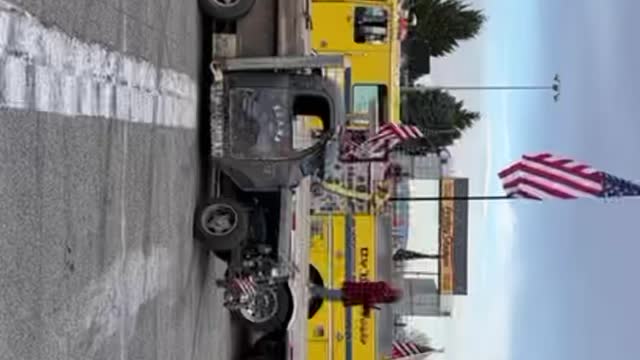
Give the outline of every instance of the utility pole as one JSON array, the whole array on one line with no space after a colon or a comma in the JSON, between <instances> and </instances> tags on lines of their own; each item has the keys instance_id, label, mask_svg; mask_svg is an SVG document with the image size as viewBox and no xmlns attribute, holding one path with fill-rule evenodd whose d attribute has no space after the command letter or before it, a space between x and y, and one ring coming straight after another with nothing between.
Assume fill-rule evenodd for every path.
<instances>
[{"instance_id":1,"label":"utility pole","mask_svg":"<svg viewBox=\"0 0 640 360\"><path fill-rule=\"evenodd\" d=\"M553 91L553 98L556 103L559 100L561 83L559 75L556 73L550 85L473 85L469 86L463 85L455 85L451 86L447 85L430 85L407 87L401 87L401 92L421 92L429 90L460 91Z\"/></svg>"},{"instance_id":2,"label":"utility pole","mask_svg":"<svg viewBox=\"0 0 640 360\"><path fill-rule=\"evenodd\" d=\"M439 276L439 274L438 272L426 271L403 271L400 273L404 275L423 276Z\"/></svg>"}]
</instances>

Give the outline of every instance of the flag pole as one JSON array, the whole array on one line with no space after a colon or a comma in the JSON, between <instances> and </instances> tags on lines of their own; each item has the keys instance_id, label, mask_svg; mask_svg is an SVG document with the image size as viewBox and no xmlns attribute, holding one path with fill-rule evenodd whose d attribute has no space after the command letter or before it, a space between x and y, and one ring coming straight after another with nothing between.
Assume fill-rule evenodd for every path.
<instances>
[{"instance_id":1,"label":"flag pole","mask_svg":"<svg viewBox=\"0 0 640 360\"><path fill-rule=\"evenodd\" d=\"M509 200L513 200L514 198L507 195L483 195L481 196L442 196L420 197L392 197L388 199L388 201L401 202L426 201L492 201Z\"/></svg>"}]
</instances>

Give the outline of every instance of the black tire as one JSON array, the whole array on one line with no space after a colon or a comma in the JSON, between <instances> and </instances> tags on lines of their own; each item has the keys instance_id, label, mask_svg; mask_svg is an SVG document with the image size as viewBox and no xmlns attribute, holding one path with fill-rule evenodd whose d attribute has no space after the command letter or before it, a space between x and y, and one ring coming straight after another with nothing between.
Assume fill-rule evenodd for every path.
<instances>
[{"instance_id":1,"label":"black tire","mask_svg":"<svg viewBox=\"0 0 640 360\"><path fill-rule=\"evenodd\" d=\"M214 252L220 257L220 254L228 253L232 250L242 245L245 241L249 233L249 210L241 203L233 199L225 198L215 198L203 203L196 209L194 221L194 227L195 235L203 244L207 249ZM229 222L234 224L230 228L225 231L214 231L210 225L211 219L216 211L228 211L231 218Z\"/></svg>"},{"instance_id":2,"label":"black tire","mask_svg":"<svg viewBox=\"0 0 640 360\"><path fill-rule=\"evenodd\" d=\"M247 234L247 238L251 238L252 241L259 244L263 244L267 242L268 232L266 216L263 209L259 209L250 216L250 218L253 223L249 226L250 231L251 232ZM227 263L230 263L232 254L231 255L231 251L214 251L215 256L219 259Z\"/></svg>"},{"instance_id":3,"label":"black tire","mask_svg":"<svg viewBox=\"0 0 640 360\"><path fill-rule=\"evenodd\" d=\"M292 300L287 285L280 285L275 290L275 295L278 302L278 306L273 316L262 322L255 322L245 318L241 312L235 312L234 317L240 320L243 326L254 331L258 331L268 333L286 328L286 326L292 305L291 302Z\"/></svg>"},{"instance_id":4,"label":"black tire","mask_svg":"<svg viewBox=\"0 0 640 360\"><path fill-rule=\"evenodd\" d=\"M286 348L282 339L286 337L286 329L274 332L261 337L252 347L251 356L248 357L248 360L267 360L282 359L286 358Z\"/></svg>"},{"instance_id":5,"label":"black tire","mask_svg":"<svg viewBox=\"0 0 640 360\"><path fill-rule=\"evenodd\" d=\"M268 239L268 232L267 217L264 209L260 208L252 214L252 226L251 224L252 239L255 243L260 244L265 244Z\"/></svg>"},{"instance_id":6,"label":"black tire","mask_svg":"<svg viewBox=\"0 0 640 360\"><path fill-rule=\"evenodd\" d=\"M230 5L223 5L224 0L199 0L201 9L209 16L217 20L235 20L240 18L247 14L255 4L255 0L235 0L235 4L230 2L234 0L228 0Z\"/></svg>"},{"instance_id":7,"label":"black tire","mask_svg":"<svg viewBox=\"0 0 640 360\"><path fill-rule=\"evenodd\" d=\"M312 319L322 306L324 299L316 297L312 297L309 301L308 308L308 319ZM324 287L324 282L321 275L317 269L313 265L309 265L309 282L313 285L317 286Z\"/></svg>"}]
</instances>

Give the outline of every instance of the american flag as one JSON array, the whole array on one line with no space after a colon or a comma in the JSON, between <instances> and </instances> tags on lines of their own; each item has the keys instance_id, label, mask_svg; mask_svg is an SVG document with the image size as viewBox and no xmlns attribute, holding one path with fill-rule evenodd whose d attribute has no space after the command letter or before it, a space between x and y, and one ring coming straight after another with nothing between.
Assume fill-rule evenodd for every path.
<instances>
[{"instance_id":1,"label":"american flag","mask_svg":"<svg viewBox=\"0 0 640 360\"><path fill-rule=\"evenodd\" d=\"M248 276L241 277L237 277L232 280L231 286L242 295L252 296L257 294L256 285L252 277Z\"/></svg>"},{"instance_id":2,"label":"american flag","mask_svg":"<svg viewBox=\"0 0 640 360\"><path fill-rule=\"evenodd\" d=\"M391 123L387 123L380 128L376 134L366 140L361 146L366 148L369 153L378 153L390 150L398 144L409 139L415 139L423 137L423 134L417 126L411 125L406 125Z\"/></svg>"},{"instance_id":3,"label":"american flag","mask_svg":"<svg viewBox=\"0 0 640 360\"><path fill-rule=\"evenodd\" d=\"M353 135L351 134L347 134L343 136L342 137L342 141L341 145L342 147L341 151L345 153L352 153L356 151L357 151L361 144L356 140L355 140ZM346 130L341 130L344 131Z\"/></svg>"},{"instance_id":4,"label":"american flag","mask_svg":"<svg viewBox=\"0 0 640 360\"><path fill-rule=\"evenodd\" d=\"M411 125L404 125L391 123L387 123L380 128L377 133L360 143L350 136L341 136L341 152L343 156L362 159L367 158L384 156L398 144L407 140L423 137L423 134L418 127Z\"/></svg>"},{"instance_id":5,"label":"american flag","mask_svg":"<svg viewBox=\"0 0 640 360\"><path fill-rule=\"evenodd\" d=\"M430 354L435 351L431 347L419 345L412 341L393 341L392 346L392 353L391 355L392 359L400 359L406 357L413 356L411 355Z\"/></svg>"},{"instance_id":6,"label":"american flag","mask_svg":"<svg viewBox=\"0 0 640 360\"><path fill-rule=\"evenodd\" d=\"M640 196L640 185L596 169L588 165L569 158L548 153L540 153L540 154L524 155L518 160L498 173L507 196L518 198L523 198L539 200L548 199L574 199L588 197L597 197L604 198L613 197Z\"/></svg>"}]
</instances>

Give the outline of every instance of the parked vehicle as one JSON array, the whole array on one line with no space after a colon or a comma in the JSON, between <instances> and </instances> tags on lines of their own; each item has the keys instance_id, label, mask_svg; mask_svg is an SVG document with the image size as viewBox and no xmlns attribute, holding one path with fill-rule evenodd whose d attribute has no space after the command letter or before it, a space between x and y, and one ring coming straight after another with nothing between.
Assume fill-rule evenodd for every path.
<instances>
[{"instance_id":1,"label":"parked vehicle","mask_svg":"<svg viewBox=\"0 0 640 360\"><path fill-rule=\"evenodd\" d=\"M307 312L306 288L309 256L308 250L299 248L309 233L302 227L296 228L296 213L308 212L309 176L322 176L326 148L335 140L339 127L343 125L345 116L343 96L339 87L324 75L327 69L346 66L344 56L291 56L235 57L242 52L238 44L247 44L247 21L243 22L244 36L227 33L235 26L217 26L245 18L258 18L257 7L251 12L256 0L200 0L201 9L216 22L216 29L225 29L213 36L215 57L209 66L213 77L209 92L210 164L214 170L208 198L202 200L197 206L194 219L194 234L204 247L229 264L227 272L217 283L224 291L224 304L236 320L243 324L257 341L240 356L251 360L305 358L307 348L293 349L293 344L304 343ZM273 29L288 29L281 22L295 20L280 17L271 21L265 20L255 26L266 31L277 22ZM313 134L308 124L312 118L315 126ZM273 39L281 39L283 34L274 34Z\"/></svg>"}]
</instances>

